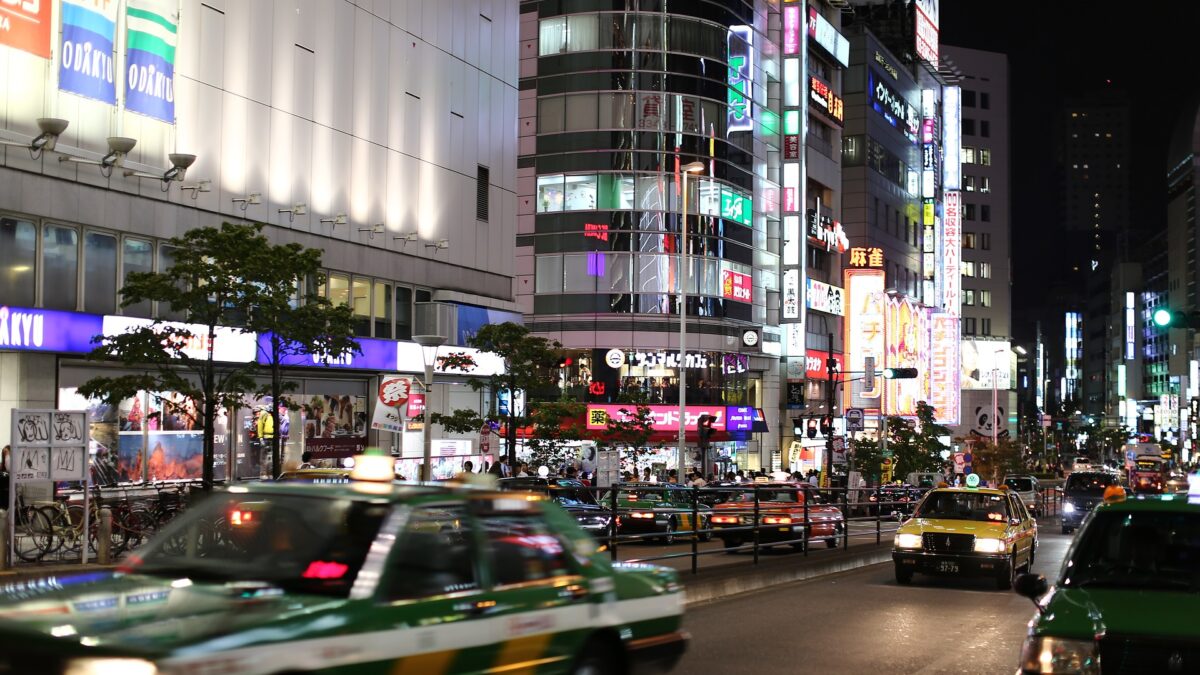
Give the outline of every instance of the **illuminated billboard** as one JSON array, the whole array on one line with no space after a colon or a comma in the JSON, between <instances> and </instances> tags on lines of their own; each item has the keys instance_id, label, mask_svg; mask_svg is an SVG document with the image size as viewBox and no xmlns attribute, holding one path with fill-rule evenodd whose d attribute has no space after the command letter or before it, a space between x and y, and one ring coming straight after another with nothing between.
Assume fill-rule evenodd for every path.
<instances>
[{"instance_id":1,"label":"illuminated billboard","mask_svg":"<svg viewBox=\"0 0 1200 675\"><path fill-rule=\"evenodd\" d=\"M845 315L845 293L843 289L832 285L826 284L815 279L807 278L805 299L807 308L840 316Z\"/></svg>"},{"instance_id":2,"label":"illuminated billboard","mask_svg":"<svg viewBox=\"0 0 1200 675\"><path fill-rule=\"evenodd\" d=\"M914 10L915 48L918 56L936 68L939 60L939 31L936 20L927 15L921 8L924 3L917 3Z\"/></svg>"},{"instance_id":3,"label":"illuminated billboard","mask_svg":"<svg viewBox=\"0 0 1200 675\"><path fill-rule=\"evenodd\" d=\"M52 3L47 0L40 2L4 2L0 14L0 46L7 46L47 59L51 57L51 25Z\"/></svg>"},{"instance_id":4,"label":"illuminated billboard","mask_svg":"<svg viewBox=\"0 0 1200 675\"><path fill-rule=\"evenodd\" d=\"M730 26L727 38L728 68L728 99L727 132L747 131L752 129L752 99L751 86L753 74L752 51L752 29L745 25Z\"/></svg>"},{"instance_id":5,"label":"illuminated billboard","mask_svg":"<svg viewBox=\"0 0 1200 675\"><path fill-rule=\"evenodd\" d=\"M908 416L915 415L917 403L929 399L929 309L919 304L909 297L888 296L884 310L885 354L883 368L917 368L917 378L885 380L886 392L886 414Z\"/></svg>"},{"instance_id":6,"label":"illuminated billboard","mask_svg":"<svg viewBox=\"0 0 1200 675\"><path fill-rule=\"evenodd\" d=\"M944 193L944 214L940 242L942 266L941 272L942 298L942 307L947 313L957 316L961 316L961 192L949 190Z\"/></svg>"},{"instance_id":7,"label":"illuminated billboard","mask_svg":"<svg viewBox=\"0 0 1200 675\"><path fill-rule=\"evenodd\" d=\"M889 124L902 133L911 141L917 143L919 134L919 122L917 109L912 105L899 93L885 82L872 70L868 69L868 84L871 94L871 107L884 118Z\"/></svg>"},{"instance_id":8,"label":"illuminated billboard","mask_svg":"<svg viewBox=\"0 0 1200 675\"><path fill-rule=\"evenodd\" d=\"M847 39L827 20L820 14L816 7L809 7L808 33L812 43L820 47L837 61L843 67L849 67L849 44Z\"/></svg>"},{"instance_id":9,"label":"illuminated billboard","mask_svg":"<svg viewBox=\"0 0 1200 675\"><path fill-rule=\"evenodd\" d=\"M1005 340L993 340L961 339L961 389L992 389L995 376L997 389L1007 390L1011 388L1011 355L1009 342Z\"/></svg>"},{"instance_id":10,"label":"illuminated billboard","mask_svg":"<svg viewBox=\"0 0 1200 675\"><path fill-rule=\"evenodd\" d=\"M953 315L939 312L930 316L930 358L929 362L930 394L928 401L935 409L934 421L939 424L957 425L960 417L960 394L959 377L960 337L959 318Z\"/></svg>"},{"instance_id":11,"label":"illuminated billboard","mask_svg":"<svg viewBox=\"0 0 1200 675\"><path fill-rule=\"evenodd\" d=\"M943 88L942 112L943 116L943 186L945 190L961 190L961 150L962 146L961 131L961 88L948 86Z\"/></svg>"},{"instance_id":12,"label":"illuminated billboard","mask_svg":"<svg viewBox=\"0 0 1200 675\"><path fill-rule=\"evenodd\" d=\"M846 316L844 322L844 357L848 372L864 372L866 357L874 358L877 369L882 370L885 344L884 337L885 276L883 270L867 269L846 269L844 273L846 293ZM883 378L877 377L873 386L867 387L863 379L847 379L843 387L846 407L856 407L878 410L880 406L881 385Z\"/></svg>"},{"instance_id":13,"label":"illuminated billboard","mask_svg":"<svg viewBox=\"0 0 1200 675\"><path fill-rule=\"evenodd\" d=\"M844 101L840 96L836 95L828 84L810 75L810 97L813 107L826 118L840 127L844 122Z\"/></svg>"}]
</instances>

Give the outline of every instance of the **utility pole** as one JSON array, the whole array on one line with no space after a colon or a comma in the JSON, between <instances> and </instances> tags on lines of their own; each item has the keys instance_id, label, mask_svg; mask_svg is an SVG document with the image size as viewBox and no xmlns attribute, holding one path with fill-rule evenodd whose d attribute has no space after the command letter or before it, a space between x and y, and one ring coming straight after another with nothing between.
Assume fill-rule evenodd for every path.
<instances>
[{"instance_id":1,"label":"utility pole","mask_svg":"<svg viewBox=\"0 0 1200 675\"><path fill-rule=\"evenodd\" d=\"M832 487L833 455L834 440L833 435L833 425L836 390L837 363L833 356L833 333L828 334L829 344L828 355L826 361L828 379L827 394L827 411L829 423L829 427L826 433L826 452L825 471L821 483L826 487Z\"/></svg>"}]
</instances>

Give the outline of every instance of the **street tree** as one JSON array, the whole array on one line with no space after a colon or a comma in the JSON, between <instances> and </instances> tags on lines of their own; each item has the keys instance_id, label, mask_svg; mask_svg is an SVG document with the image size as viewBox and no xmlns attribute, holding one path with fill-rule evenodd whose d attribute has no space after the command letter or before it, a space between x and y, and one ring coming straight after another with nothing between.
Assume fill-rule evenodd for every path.
<instances>
[{"instance_id":1,"label":"street tree","mask_svg":"<svg viewBox=\"0 0 1200 675\"><path fill-rule=\"evenodd\" d=\"M990 438L981 438L971 439L969 447L972 458L972 471L978 474L991 485L997 485L1006 475L1023 472L1022 451L1021 446L1009 438L1003 437L998 439L998 444L993 444Z\"/></svg>"},{"instance_id":2,"label":"street tree","mask_svg":"<svg viewBox=\"0 0 1200 675\"><path fill-rule=\"evenodd\" d=\"M269 375L266 383L256 391L261 396L269 396L272 425L271 446L271 477L277 477L281 471L280 407L295 411L297 404L285 396L298 388L298 383L284 378L284 365L296 357L314 356L323 363L362 351L354 337L354 318L350 305L334 304L314 291L325 284L320 251L295 243L272 245L260 232L262 227L256 227L254 237L255 254L252 259L240 260L247 266L240 274L254 282L258 292L255 303L248 308L245 321L247 329L258 333L258 354Z\"/></svg>"},{"instance_id":3,"label":"street tree","mask_svg":"<svg viewBox=\"0 0 1200 675\"><path fill-rule=\"evenodd\" d=\"M78 393L114 404L147 390L163 404L169 391L191 403L202 418L196 421L203 430L202 489L211 490L214 480L215 420L221 410L230 411L255 389L254 363L225 363L216 361L215 352L219 335L226 340L243 329L218 327L235 325L263 300L260 287L242 273L259 254L258 226L226 223L219 228L198 228L167 241L175 250L173 265L166 271L129 273L121 290L123 308L147 301L157 302L160 310L186 316L189 324L149 320L124 334L93 340L99 344L88 358L117 361L141 371L133 374L95 377L81 385Z\"/></svg>"},{"instance_id":4,"label":"street tree","mask_svg":"<svg viewBox=\"0 0 1200 675\"><path fill-rule=\"evenodd\" d=\"M892 451L893 475L902 479L910 473L938 471L944 462L940 452L950 449L939 438L951 436L948 427L934 423L935 408L923 401L918 401L916 408L916 420L897 417L888 417L888 448Z\"/></svg>"},{"instance_id":5,"label":"street tree","mask_svg":"<svg viewBox=\"0 0 1200 675\"><path fill-rule=\"evenodd\" d=\"M552 468L571 463L575 458L575 451L572 444L583 440L586 432L583 421L586 405L577 401L561 400L538 402L529 413L532 431L525 445L530 453L529 463L533 467L546 466Z\"/></svg>"},{"instance_id":6,"label":"street tree","mask_svg":"<svg viewBox=\"0 0 1200 675\"><path fill-rule=\"evenodd\" d=\"M561 359L561 343L530 334L529 329L519 324L506 322L486 325L467 341L468 346L498 355L504 362L504 372L487 376L467 375L467 384L477 391L486 391L491 398L483 415L468 409L457 409L448 414L432 414L430 419L452 433L468 433L485 428L503 430L504 460L510 463L515 462L517 430L532 424L531 413L542 402L558 400L556 377ZM456 367L469 372L471 361L469 354L451 352L446 356L438 358L443 367ZM519 410L515 402L523 392L526 400L524 409Z\"/></svg>"},{"instance_id":7,"label":"street tree","mask_svg":"<svg viewBox=\"0 0 1200 675\"><path fill-rule=\"evenodd\" d=\"M598 450L619 453L624 450L636 470L637 461L648 452L654 432L654 418L646 399L646 394L640 388L623 388L618 395L618 403L625 404L617 410L619 416L605 415L605 428L597 436Z\"/></svg>"}]
</instances>

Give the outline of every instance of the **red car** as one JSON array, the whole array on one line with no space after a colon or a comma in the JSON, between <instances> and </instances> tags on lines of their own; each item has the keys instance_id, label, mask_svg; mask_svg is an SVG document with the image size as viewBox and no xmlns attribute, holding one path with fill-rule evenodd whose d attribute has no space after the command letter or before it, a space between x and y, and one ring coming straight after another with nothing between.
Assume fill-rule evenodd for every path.
<instances>
[{"instance_id":1,"label":"red car","mask_svg":"<svg viewBox=\"0 0 1200 675\"><path fill-rule=\"evenodd\" d=\"M758 504L759 543L767 545L789 544L798 549L803 549L806 538L804 534L807 515L808 533L807 539L823 538L827 547L837 547L837 536L844 532L845 524L842 512L837 506L822 504L816 489L805 483L785 482L744 483L739 490L728 493L725 500L713 506L710 522L715 534L722 539L726 547L736 547L753 540L754 534L756 493Z\"/></svg>"}]
</instances>

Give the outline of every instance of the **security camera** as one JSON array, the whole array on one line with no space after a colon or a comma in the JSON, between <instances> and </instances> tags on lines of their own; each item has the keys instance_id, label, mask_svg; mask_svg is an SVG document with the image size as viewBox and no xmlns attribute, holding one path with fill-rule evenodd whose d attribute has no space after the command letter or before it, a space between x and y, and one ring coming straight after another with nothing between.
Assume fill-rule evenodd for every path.
<instances>
[{"instance_id":1,"label":"security camera","mask_svg":"<svg viewBox=\"0 0 1200 675\"><path fill-rule=\"evenodd\" d=\"M107 137L107 142L110 152L102 158L101 165L105 167L109 167L121 165L125 156L136 146L137 140L126 137L114 137Z\"/></svg>"},{"instance_id":2,"label":"security camera","mask_svg":"<svg viewBox=\"0 0 1200 675\"><path fill-rule=\"evenodd\" d=\"M42 133L31 142L31 149L43 151L53 151L58 138L66 130L69 125L69 121L64 119L56 118L37 118L37 125Z\"/></svg>"}]
</instances>

